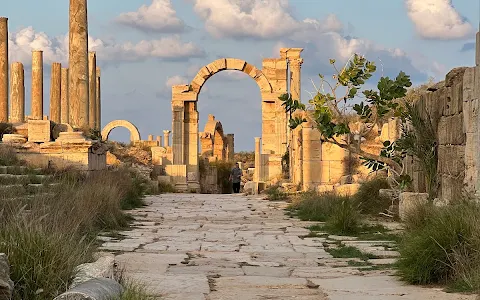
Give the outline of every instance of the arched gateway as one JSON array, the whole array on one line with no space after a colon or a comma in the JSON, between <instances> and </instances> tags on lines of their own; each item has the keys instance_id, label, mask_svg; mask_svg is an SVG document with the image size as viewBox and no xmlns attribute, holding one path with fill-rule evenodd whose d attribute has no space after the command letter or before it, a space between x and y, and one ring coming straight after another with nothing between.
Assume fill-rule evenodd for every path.
<instances>
[{"instance_id":1,"label":"arched gateway","mask_svg":"<svg viewBox=\"0 0 480 300\"><path fill-rule=\"evenodd\" d=\"M285 154L287 147L287 117L279 99L280 95L289 92L288 88L290 79L290 92L295 96L300 96L300 66L302 62L300 55L303 49L299 48L281 48L280 53L280 58L264 59L261 70L243 60L232 58L221 58L201 68L190 84L182 85L176 85L172 87L172 141L173 163L171 176L175 178L177 186L185 185L188 189L198 189L198 150L199 136L197 103L199 94L206 81L215 74L224 70L237 70L245 73L255 80L260 90L262 102L262 155L262 159L257 158L264 165L268 165L267 172L263 172L262 178L268 178L281 174L281 157Z\"/></svg>"},{"instance_id":2,"label":"arched gateway","mask_svg":"<svg viewBox=\"0 0 480 300\"><path fill-rule=\"evenodd\" d=\"M130 141L132 142L141 140L139 131L137 127L133 124L130 122L126 120L114 120L109 123L103 128L101 133L102 139L103 141L108 140L109 135L112 130L118 127L123 127L129 130L130 132Z\"/></svg>"}]
</instances>

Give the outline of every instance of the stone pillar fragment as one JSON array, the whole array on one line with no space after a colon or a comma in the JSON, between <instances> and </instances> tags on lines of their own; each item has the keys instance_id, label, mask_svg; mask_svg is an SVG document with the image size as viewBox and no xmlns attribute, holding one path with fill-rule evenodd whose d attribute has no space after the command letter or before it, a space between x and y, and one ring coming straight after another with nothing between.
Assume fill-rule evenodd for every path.
<instances>
[{"instance_id":1,"label":"stone pillar fragment","mask_svg":"<svg viewBox=\"0 0 480 300\"><path fill-rule=\"evenodd\" d=\"M19 62L16 62L11 65L11 74L10 78L11 82L10 93L11 103L10 112L10 123L25 123L25 97L24 74L24 69L23 64Z\"/></svg>"},{"instance_id":2,"label":"stone pillar fragment","mask_svg":"<svg viewBox=\"0 0 480 300\"><path fill-rule=\"evenodd\" d=\"M88 31L87 8L87 0L70 0L69 17L69 78L70 82L69 87L69 99L70 109L69 113L70 121L70 125L75 128L85 127L89 127L89 83L88 52Z\"/></svg>"},{"instance_id":3,"label":"stone pillar fragment","mask_svg":"<svg viewBox=\"0 0 480 300\"><path fill-rule=\"evenodd\" d=\"M321 174L322 148L321 135L319 131L311 126L312 125L307 123L302 127L303 151L303 187L305 191L311 190L315 190L317 186L321 184Z\"/></svg>"},{"instance_id":4,"label":"stone pillar fragment","mask_svg":"<svg viewBox=\"0 0 480 300\"><path fill-rule=\"evenodd\" d=\"M480 31L476 33L476 58L475 56L476 62L476 66L480 66Z\"/></svg>"},{"instance_id":5,"label":"stone pillar fragment","mask_svg":"<svg viewBox=\"0 0 480 300\"><path fill-rule=\"evenodd\" d=\"M61 71L61 123L64 124L68 124L69 122L69 73L69 69L67 68L62 68Z\"/></svg>"},{"instance_id":6,"label":"stone pillar fragment","mask_svg":"<svg viewBox=\"0 0 480 300\"><path fill-rule=\"evenodd\" d=\"M163 143L162 141L162 137L161 136L157 136L156 139L157 143L158 141L158 146L162 147Z\"/></svg>"},{"instance_id":7,"label":"stone pillar fragment","mask_svg":"<svg viewBox=\"0 0 480 300\"><path fill-rule=\"evenodd\" d=\"M31 118L37 120L43 120L43 51L39 50L33 50L32 53L32 66L31 99Z\"/></svg>"},{"instance_id":8,"label":"stone pillar fragment","mask_svg":"<svg viewBox=\"0 0 480 300\"><path fill-rule=\"evenodd\" d=\"M153 141L153 135L148 135L148 141Z\"/></svg>"},{"instance_id":9,"label":"stone pillar fragment","mask_svg":"<svg viewBox=\"0 0 480 300\"><path fill-rule=\"evenodd\" d=\"M8 104L9 82L9 76L8 71L9 66L8 55L8 18L4 17L0 17L0 122L8 122Z\"/></svg>"},{"instance_id":10,"label":"stone pillar fragment","mask_svg":"<svg viewBox=\"0 0 480 300\"><path fill-rule=\"evenodd\" d=\"M303 63L303 59L301 58L297 58L295 59L290 59L289 62L290 69L291 73L290 84L290 89L292 97L292 99L297 100L301 100L301 66Z\"/></svg>"},{"instance_id":11,"label":"stone pillar fragment","mask_svg":"<svg viewBox=\"0 0 480 300\"><path fill-rule=\"evenodd\" d=\"M101 130L101 71L99 67L97 67L96 70L96 107L95 111L96 115L96 122L95 120L96 128L97 130Z\"/></svg>"},{"instance_id":12,"label":"stone pillar fragment","mask_svg":"<svg viewBox=\"0 0 480 300\"><path fill-rule=\"evenodd\" d=\"M259 182L261 179L261 138L259 137L255 137L255 163L254 178L254 182Z\"/></svg>"},{"instance_id":13,"label":"stone pillar fragment","mask_svg":"<svg viewBox=\"0 0 480 300\"><path fill-rule=\"evenodd\" d=\"M51 70L51 76L50 99L50 120L56 123L61 123L61 80L62 72L61 63L53 62Z\"/></svg>"},{"instance_id":14,"label":"stone pillar fragment","mask_svg":"<svg viewBox=\"0 0 480 300\"><path fill-rule=\"evenodd\" d=\"M97 115L96 111L97 105L96 101L97 99L96 85L97 78L96 69L97 71L96 62L96 52L89 52L89 58L88 62L89 70L89 127L93 129L97 128L96 121Z\"/></svg>"},{"instance_id":15,"label":"stone pillar fragment","mask_svg":"<svg viewBox=\"0 0 480 300\"><path fill-rule=\"evenodd\" d=\"M164 134L164 147L169 147L170 145L170 141L169 143L170 137L170 133L172 132L168 130L164 130L163 132Z\"/></svg>"}]
</instances>

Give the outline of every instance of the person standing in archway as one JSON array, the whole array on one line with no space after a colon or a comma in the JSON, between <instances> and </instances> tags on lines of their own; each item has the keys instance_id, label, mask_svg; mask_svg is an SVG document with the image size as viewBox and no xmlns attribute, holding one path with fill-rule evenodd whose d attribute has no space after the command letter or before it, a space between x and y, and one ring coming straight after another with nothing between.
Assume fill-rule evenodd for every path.
<instances>
[{"instance_id":1,"label":"person standing in archway","mask_svg":"<svg viewBox=\"0 0 480 300\"><path fill-rule=\"evenodd\" d=\"M243 172L242 171L239 167L239 165L240 164L236 163L234 168L232 169L229 180L232 181L233 193L238 193L240 192L240 188L241 178L243 176Z\"/></svg>"}]
</instances>

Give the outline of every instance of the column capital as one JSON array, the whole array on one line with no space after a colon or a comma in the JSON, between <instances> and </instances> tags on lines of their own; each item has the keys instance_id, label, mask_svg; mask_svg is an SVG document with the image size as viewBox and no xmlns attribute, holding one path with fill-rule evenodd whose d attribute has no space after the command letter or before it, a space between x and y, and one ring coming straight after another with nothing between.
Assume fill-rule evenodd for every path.
<instances>
[{"instance_id":1,"label":"column capital","mask_svg":"<svg viewBox=\"0 0 480 300\"><path fill-rule=\"evenodd\" d=\"M261 141L261 137L255 137L254 140L255 138L255 142L260 142Z\"/></svg>"},{"instance_id":2,"label":"column capital","mask_svg":"<svg viewBox=\"0 0 480 300\"><path fill-rule=\"evenodd\" d=\"M295 59L289 59L289 65L294 68L300 68L303 63L303 58L297 58Z\"/></svg>"},{"instance_id":3,"label":"column capital","mask_svg":"<svg viewBox=\"0 0 480 300\"><path fill-rule=\"evenodd\" d=\"M163 133L166 135L170 134L172 132L169 130L163 130Z\"/></svg>"}]
</instances>

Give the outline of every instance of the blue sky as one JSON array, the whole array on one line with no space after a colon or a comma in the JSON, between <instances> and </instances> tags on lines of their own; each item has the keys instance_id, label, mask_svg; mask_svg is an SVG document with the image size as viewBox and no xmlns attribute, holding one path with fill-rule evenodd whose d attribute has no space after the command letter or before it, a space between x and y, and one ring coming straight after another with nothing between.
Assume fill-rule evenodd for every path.
<instances>
[{"instance_id":1,"label":"blue sky","mask_svg":"<svg viewBox=\"0 0 480 300\"><path fill-rule=\"evenodd\" d=\"M305 47L303 70L302 99L305 103L309 98L307 91L314 91L309 78L316 80L319 73L330 74L328 58L344 61L354 52L363 54L381 66L385 75L394 76L401 70L412 76L414 83L419 84L433 77L439 82L452 67L474 65L474 52L471 47L479 21L479 4L477 0L339 0L333 1L312 0L89 0L89 48L97 52L98 63L102 68L102 124L117 119L127 119L136 125L145 139L148 134L161 135L163 130L171 127L171 84L188 84L201 67L220 57L241 58L261 68L262 58L276 58L280 47ZM68 0L15 0L2 3L2 14L9 18L10 40L10 62L21 61L26 65L26 96L28 113L30 98L30 53L32 49L44 50L45 70L45 113L48 114L50 64L56 60L67 66L68 41L65 37L68 30ZM253 150L255 136L261 136L261 118L259 89L255 82L240 72L221 72L208 80L199 98L200 128L202 132L208 114L213 114L222 122L226 132L235 134L236 150ZM114 129L111 139L126 141L129 135L126 129Z\"/></svg>"}]
</instances>

